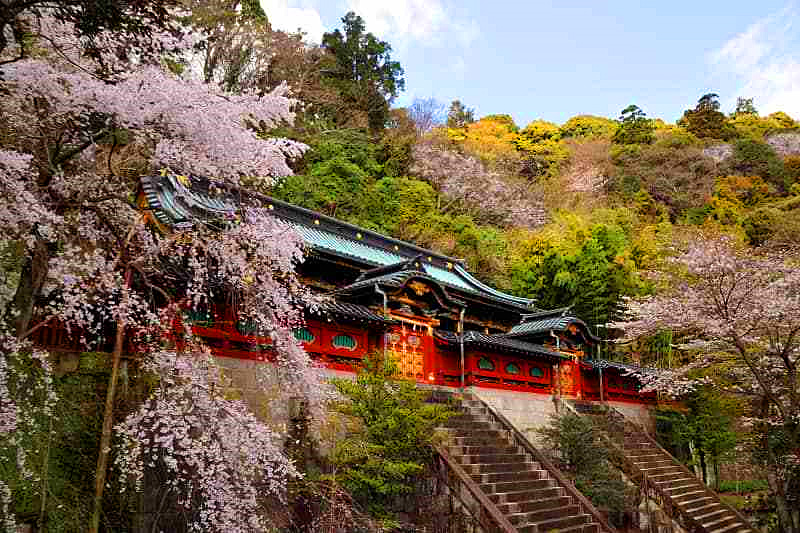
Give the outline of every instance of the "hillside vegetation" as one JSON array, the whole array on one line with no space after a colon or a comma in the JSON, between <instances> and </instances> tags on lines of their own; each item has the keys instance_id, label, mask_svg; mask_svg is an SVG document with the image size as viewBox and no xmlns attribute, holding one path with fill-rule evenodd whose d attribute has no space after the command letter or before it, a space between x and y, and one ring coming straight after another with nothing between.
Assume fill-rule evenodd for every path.
<instances>
[{"instance_id":1,"label":"hillside vegetation","mask_svg":"<svg viewBox=\"0 0 800 533\"><path fill-rule=\"evenodd\" d=\"M643 274L671 254L674 242L696 234L728 235L751 247L793 247L800 243L800 125L783 112L760 116L750 102L744 100L731 116L720 113L717 95L705 95L675 124L649 118L636 106L627 107L617 120L580 114L560 125L538 119L521 128L507 115L491 115L477 119L456 100L448 110L430 100L418 100L409 108L393 108L385 127L373 130L346 127L321 130L302 126L291 134L311 147L293 175L268 192L286 200L463 259L483 280L518 295L536 298L542 308L569 305L603 336L602 325L616 319L620 297L644 294L653 289Z\"/></svg>"}]
</instances>

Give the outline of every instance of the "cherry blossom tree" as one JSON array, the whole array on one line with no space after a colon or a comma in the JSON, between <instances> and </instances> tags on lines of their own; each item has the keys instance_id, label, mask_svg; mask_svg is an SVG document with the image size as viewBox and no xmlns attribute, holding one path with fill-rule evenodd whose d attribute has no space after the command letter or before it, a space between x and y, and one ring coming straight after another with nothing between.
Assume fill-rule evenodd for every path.
<instances>
[{"instance_id":1,"label":"cherry blossom tree","mask_svg":"<svg viewBox=\"0 0 800 533\"><path fill-rule=\"evenodd\" d=\"M752 397L753 421L760 440L758 454L767 467L769 485L777 501L781 530L794 533L800 530L800 509L797 498L800 475L800 377L797 372L800 361L800 268L797 257L755 256L752 251L739 251L727 240L699 240L674 261L683 273L674 279L670 290L647 298L627 300L626 305L629 320L612 325L625 330L629 337L641 337L666 328L684 335L689 342L685 347L701 354L695 362L682 369L650 378L649 386L676 395L685 391L693 369L715 365L723 373L733 392Z\"/></svg>"},{"instance_id":2,"label":"cherry blossom tree","mask_svg":"<svg viewBox=\"0 0 800 533\"><path fill-rule=\"evenodd\" d=\"M537 227L545 221L546 216L541 199L530 183L514 180L487 169L478 159L446 148L431 140L420 140L412 149L413 162L411 172L433 184L451 202L442 209L446 211L460 204L474 210L484 211L495 219L499 217L509 224L526 227Z\"/></svg>"},{"instance_id":3,"label":"cherry blossom tree","mask_svg":"<svg viewBox=\"0 0 800 533\"><path fill-rule=\"evenodd\" d=\"M135 338L144 366L158 376L158 392L117 428L124 441L118 461L127 475L140 476L154 455L175 474L174 502L193 506L190 529L262 530L255 493L279 494L284 479L295 471L276 444L275 436L240 403L225 399L225 382L210 381L208 353L190 339L167 334L183 309L198 309L227 295L236 301L239 317L254 325L256 334L268 338L275 358L288 383L287 392L306 395L314 403L322 397L317 374L292 333L312 298L293 274L303 252L300 237L240 189L241 179L271 183L292 172L288 162L307 147L288 139L267 138L263 132L292 119L294 102L283 85L264 95L251 92L229 93L202 81L182 79L163 67L158 56L134 53L135 58L119 55L121 35L104 30L94 34L89 50L72 23L42 10L26 14L38 30L38 56L9 62L1 82L5 100L0 115L0 188L6 200L0 208L0 242L20 242L25 257L14 296L3 315L14 349L3 346L4 366L0 366L0 431L19 426L20 399L8 389L9 363L14 353L27 349L23 341L48 323L61 323L90 347L111 327L116 331L97 470L94 509L90 529L97 532L111 446L115 388L125 338ZM147 172L177 170L188 184L198 179L221 194L238 193L242 204L219 220L200 220L163 237L148 226L135 201L138 175L114 172L113 154L123 142L137 146ZM164 52L181 48L175 34L154 29L148 34ZM236 513L254 517L233 526ZM0 486L1 501L8 503L8 491Z\"/></svg>"}]
</instances>

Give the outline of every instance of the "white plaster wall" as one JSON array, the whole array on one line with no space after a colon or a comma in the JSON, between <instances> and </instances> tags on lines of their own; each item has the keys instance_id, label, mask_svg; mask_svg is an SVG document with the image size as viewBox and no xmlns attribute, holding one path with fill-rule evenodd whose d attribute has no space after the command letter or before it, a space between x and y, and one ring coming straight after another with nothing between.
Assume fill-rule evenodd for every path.
<instances>
[{"instance_id":1,"label":"white plaster wall","mask_svg":"<svg viewBox=\"0 0 800 533\"><path fill-rule=\"evenodd\" d=\"M550 422L550 417L556 413L554 404L551 395L545 394L519 392L487 388L471 387L470 391L502 414L521 432L534 444L540 444L541 438L536 429L546 426Z\"/></svg>"},{"instance_id":2,"label":"white plaster wall","mask_svg":"<svg viewBox=\"0 0 800 533\"><path fill-rule=\"evenodd\" d=\"M637 404L625 402L609 401L608 405L612 407L618 411L631 421L635 422L646 429L649 433L654 434L655 430L655 421L650 406L641 404Z\"/></svg>"}]
</instances>

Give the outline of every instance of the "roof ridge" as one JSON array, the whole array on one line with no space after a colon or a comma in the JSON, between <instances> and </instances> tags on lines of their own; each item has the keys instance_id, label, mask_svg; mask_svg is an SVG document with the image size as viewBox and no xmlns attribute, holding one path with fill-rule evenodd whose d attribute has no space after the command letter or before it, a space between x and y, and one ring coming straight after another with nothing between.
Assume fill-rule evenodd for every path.
<instances>
[{"instance_id":1,"label":"roof ridge","mask_svg":"<svg viewBox=\"0 0 800 533\"><path fill-rule=\"evenodd\" d=\"M564 306L566 307L557 308L546 310L540 310L535 312L522 315L520 324L531 319L535 319L549 316L558 314L563 317L566 316L565 313L570 310L572 306Z\"/></svg>"}]
</instances>

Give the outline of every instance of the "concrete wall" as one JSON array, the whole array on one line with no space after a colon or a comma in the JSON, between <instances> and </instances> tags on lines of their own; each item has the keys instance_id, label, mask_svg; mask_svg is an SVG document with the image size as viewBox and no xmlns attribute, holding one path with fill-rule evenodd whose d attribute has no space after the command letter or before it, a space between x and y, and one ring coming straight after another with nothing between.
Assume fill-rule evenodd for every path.
<instances>
[{"instance_id":1,"label":"concrete wall","mask_svg":"<svg viewBox=\"0 0 800 533\"><path fill-rule=\"evenodd\" d=\"M627 402L609 401L608 405L614 408L630 420L638 424L647 430L651 435L655 435L655 419L650 406L641 404L636 404Z\"/></svg>"},{"instance_id":2,"label":"concrete wall","mask_svg":"<svg viewBox=\"0 0 800 533\"><path fill-rule=\"evenodd\" d=\"M534 444L539 443L540 437L535 430L548 424L551 416L556 413L552 396L548 394L530 393L475 387L471 387L470 391L482 400L503 414L508 420Z\"/></svg>"},{"instance_id":3,"label":"concrete wall","mask_svg":"<svg viewBox=\"0 0 800 533\"><path fill-rule=\"evenodd\" d=\"M548 424L551 416L556 413L552 395L474 387L470 387L470 391L504 415L517 429L525 434L528 439L535 444L540 443L540 437L535 430ZM629 419L646 428L649 432L654 433L655 427L655 421L650 407L646 405L612 401L607 403Z\"/></svg>"}]
</instances>

